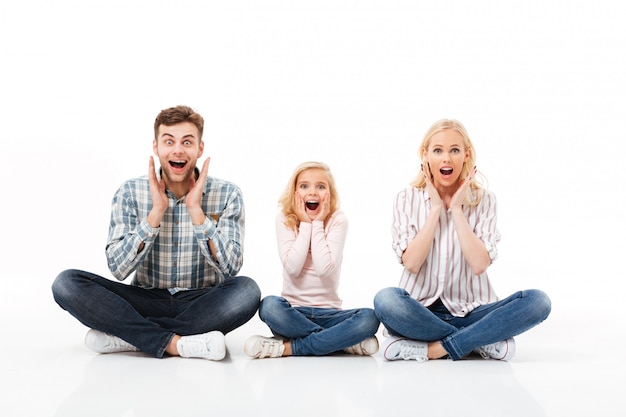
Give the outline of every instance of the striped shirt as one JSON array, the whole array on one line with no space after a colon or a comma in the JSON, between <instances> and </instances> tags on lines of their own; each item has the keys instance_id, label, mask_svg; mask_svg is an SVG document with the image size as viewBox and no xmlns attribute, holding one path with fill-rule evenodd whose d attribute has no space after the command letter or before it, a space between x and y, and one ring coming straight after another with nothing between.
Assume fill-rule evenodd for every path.
<instances>
[{"instance_id":1,"label":"striped shirt","mask_svg":"<svg viewBox=\"0 0 626 417\"><path fill-rule=\"evenodd\" d=\"M152 202L147 175L124 182L113 197L108 240L106 252L109 269L118 280L123 280L135 272L132 284L146 288L189 289L210 287L220 283L227 277L236 275L242 266L245 217L243 199L240 189L232 183L208 176L201 204L206 215L204 224L193 226L184 198L177 199L171 191L166 191L169 198L169 205L158 228L152 228L146 219L152 207ZM215 245L217 259L213 258L209 248L209 239ZM143 242L143 250L139 250Z\"/></svg>"},{"instance_id":2,"label":"striped shirt","mask_svg":"<svg viewBox=\"0 0 626 417\"><path fill-rule=\"evenodd\" d=\"M454 316L463 317L478 306L498 300L486 273L475 275L463 256L456 232L451 211L442 210L431 249L417 274L404 269L398 286L404 289L414 298L427 307L440 298L444 305ZM408 187L397 194L393 213L392 236L392 247L401 264L402 255L413 238L418 234L428 215L431 206L427 191L413 187ZM497 258L497 243L501 239L496 224L497 211L495 195L484 189L482 201L475 207L464 206L463 211L473 232L484 243L492 262Z\"/></svg>"}]
</instances>

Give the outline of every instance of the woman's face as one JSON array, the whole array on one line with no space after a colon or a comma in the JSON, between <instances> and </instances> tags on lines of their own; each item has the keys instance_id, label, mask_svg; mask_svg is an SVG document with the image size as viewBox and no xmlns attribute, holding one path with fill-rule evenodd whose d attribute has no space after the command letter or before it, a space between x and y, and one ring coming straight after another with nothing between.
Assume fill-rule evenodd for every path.
<instances>
[{"instance_id":1,"label":"woman's face","mask_svg":"<svg viewBox=\"0 0 626 417\"><path fill-rule=\"evenodd\" d=\"M296 195L300 197L304 203L307 214L312 218L316 217L321 207L321 204L325 199L330 198L330 188L328 178L324 170L315 168L311 169L307 169L299 174L296 181Z\"/></svg>"},{"instance_id":2,"label":"woman's face","mask_svg":"<svg viewBox=\"0 0 626 417\"><path fill-rule=\"evenodd\" d=\"M422 158L426 167L426 173L431 173L433 184L438 188L446 188L458 185L459 178L462 171L463 165L469 156L469 151L465 148L463 136L454 129L447 129L437 133L432 136L428 147L424 152Z\"/></svg>"}]
</instances>

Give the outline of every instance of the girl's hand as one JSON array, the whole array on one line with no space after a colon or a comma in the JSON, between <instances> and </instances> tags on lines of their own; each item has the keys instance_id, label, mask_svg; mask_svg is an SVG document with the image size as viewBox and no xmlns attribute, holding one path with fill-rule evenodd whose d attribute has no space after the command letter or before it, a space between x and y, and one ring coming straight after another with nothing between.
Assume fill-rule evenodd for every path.
<instances>
[{"instance_id":1,"label":"girl's hand","mask_svg":"<svg viewBox=\"0 0 626 417\"><path fill-rule=\"evenodd\" d=\"M476 166L468 173L468 175L461 183L459 187L453 196L450 201L450 208L452 209L457 208L461 208L466 196L467 191L476 172Z\"/></svg>"},{"instance_id":2,"label":"girl's hand","mask_svg":"<svg viewBox=\"0 0 626 417\"><path fill-rule=\"evenodd\" d=\"M298 194L296 193L294 196L294 210L296 215L300 221L301 222L311 222L311 220L306 211L305 202L303 198Z\"/></svg>"},{"instance_id":3,"label":"girl's hand","mask_svg":"<svg viewBox=\"0 0 626 417\"><path fill-rule=\"evenodd\" d=\"M314 220L323 221L325 221L328 216L330 212L330 194L326 194L321 202L321 208L318 214Z\"/></svg>"}]
</instances>

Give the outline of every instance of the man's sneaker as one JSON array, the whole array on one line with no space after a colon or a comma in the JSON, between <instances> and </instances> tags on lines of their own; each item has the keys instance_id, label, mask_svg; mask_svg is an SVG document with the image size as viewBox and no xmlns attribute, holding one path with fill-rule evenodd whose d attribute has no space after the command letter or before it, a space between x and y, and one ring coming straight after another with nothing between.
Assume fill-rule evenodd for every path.
<instances>
[{"instance_id":1,"label":"man's sneaker","mask_svg":"<svg viewBox=\"0 0 626 417\"><path fill-rule=\"evenodd\" d=\"M344 352L351 354L358 355L372 355L378 352L379 348L379 344L377 339L374 335L364 340L357 344L350 347L344 349Z\"/></svg>"},{"instance_id":2,"label":"man's sneaker","mask_svg":"<svg viewBox=\"0 0 626 417\"><path fill-rule=\"evenodd\" d=\"M85 336L85 345L90 349L96 352L101 353L130 352L137 352L139 349L120 338L94 329L90 329Z\"/></svg>"},{"instance_id":3,"label":"man's sneaker","mask_svg":"<svg viewBox=\"0 0 626 417\"><path fill-rule=\"evenodd\" d=\"M401 359L406 360L415 360L419 362L424 362L428 360L428 343L420 341L403 338L392 337L387 339L383 343L383 355L386 360L397 360Z\"/></svg>"},{"instance_id":4,"label":"man's sneaker","mask_svg":"<svg viewBox=\"0 0 626 417\"><path fill-rule=\"evenodd\" d=\"M512 359L515 353L515 341L512 337L503 341L501 341L474 349L473 353L474 352L478 354L485 359L491 359L504 360L506 361Z\"/></svg>"},{"instance_id":5,"label":"man's sneaker","mask_svg":"<svg viewBox=\"0 0 626 417\"><path fill-rule=\"evenodd\" d=\"M218 361L223 359L226 353L225 336L219 331L212 331L206 333L186 336L182 336L177 343L177 349L180 356L186 358L200 358Z\"/></svg>"},{"instance_id":6,"label":"man's sneaker","mask_svg":"<svg viewBox=\"0 0 626 417\"><path fill-rule=\"evenodd\" d=\"M284 352L284 345L283 340L275 338L259 336L252 336L245 341L244 351L247 355L253 358L266 358L270 357L272 358L281 357Z\"/></svg>"}]
</instances>

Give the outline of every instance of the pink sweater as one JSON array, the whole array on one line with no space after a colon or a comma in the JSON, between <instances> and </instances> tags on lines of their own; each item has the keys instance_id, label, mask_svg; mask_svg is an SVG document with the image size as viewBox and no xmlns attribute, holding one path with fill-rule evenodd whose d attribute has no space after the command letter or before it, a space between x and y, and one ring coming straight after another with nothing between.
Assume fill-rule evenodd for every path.
<instances>
[{"instance_id":1,"label":"pink sweater","mask_svg":"<svg viewBox=\"0 0 626 417\"><path fill-rule=\"evenodd\" d=\"M283 267L283 287L282 296L290 302L292 306L304 306L322 308L341 308L342 301L339 297L338 290L344 244L346 239L348 223L347 218L341 211L337 211L327 220L325 229L323 221L314 221L310 223L301 222L298 232L288 228L284 224L284 215L279 211L276 221L276 232L279 254Z\"/></svg>"}]
</instances>

